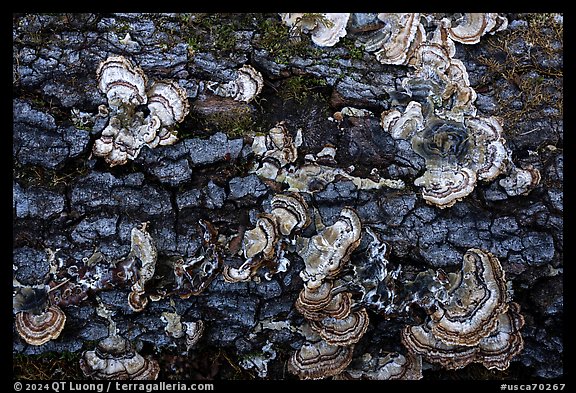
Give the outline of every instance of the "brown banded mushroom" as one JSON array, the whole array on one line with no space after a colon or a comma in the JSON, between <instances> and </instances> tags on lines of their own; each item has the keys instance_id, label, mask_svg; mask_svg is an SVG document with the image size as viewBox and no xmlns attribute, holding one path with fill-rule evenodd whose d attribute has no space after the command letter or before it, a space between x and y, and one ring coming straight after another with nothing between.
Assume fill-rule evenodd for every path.
<instances>
[{"instance_id":1,"label":"brown banded mushroom","mask_svg":"<svg viewBox=\"0 0 576 393\"><path fill-rule=\"evenodd\" d=\"M522 351L524 344L520 330L524 324L524 318L520 313L520 307L517 303L511 302L507 313L500 315L498 329L491 335L481 340L477 357L484 366L489 369L493 369L504 370L508 368L512 359Z\"/></svg>"},{"instance_id":2,"label":"brown banded mushroom","mask_svg":"<svg viewBox=\"0 0 576 393\"><path fill-rule=\"evenodd\" d=\"M497 118L493 117L483 118L485 117L473 117L465 119L465 124L470 132L477 149L472 157L472 165L480 180L488 181L492 180L505 171L508 162L511 162L510 154L505 147L505 140L502 136L503 130Z\"/></svg>"},{"instance_id":3,"label":"brown banded mushroom","mask_svg":"<svg viewBox=\"0 0 576 393\"><path fill-rule=\"evenodd\" d=\"M439 305L438 309L431 314L433 334L446 343L455 345L476 346L480 340L490 334L497 328L499 316L507 311L508 305L508 297L505 273L498 259L493 255L480 249L468 249L464 256L462 268L458 274L451 275L451 284L448 290L448 299Z\"/></svg>"},{"instance_id":4,"label":"brown banded mushroom","mask_svg":"<svg viewBox=\"0 0 576 393\"><path fill-rule=\"evenodd\" d=\"M263 263L265 261L274 259L276 249L276 245L280 239L275 218L272 214L264 213L258 216L255 228L245 232L242 245L243 253L246 260L239 268L235 268L225 265L223 271L223 277L226 282L232 282L248 281L257 271Z\"/></svg>"},{"instance_id":5,"label":"brown banded mushroom","mask_svg":"<svg viewBox=\"0 0 576 393\"><path fill-rule=\"evenodd\" d=\"M475 102L477 94L471 86L466 68L461 60L453 58L456 53L454 41L471 44L478 42L482 35L502 30L507 27L507 19L494 13L469 13L456 20L448 18L436 20L434 15L426 16L429 24L434 24L438 27L419 42L408 59L408 64L414 68L401 83L411 100L403 111L393 108L382 113L381 124L395 139L405 139L411 141L416 152L426 159L426 172L414 182L423 188L423 196L426 201L441 208L450 207L473 191L477 180L491 181L511 167L511 172L502 185L510 195L527 192L539 183L539 174L533 171L521 172L514 169L509 151L506 147L499 120L493 117L486 118L476 116ZM382 14L380 18L387 24L383 29L388 32L383 41L388 42L406 35L409 23L397 24L398 18L409 18L408 14ZM448 127L453 131L445 132ZM404 33L397 33L404 28ZM397 26L396 30L389 26Z\"/></svg>"},{"instance_id":6,"label":"brown banded mushroom","mask_svg":"<svg viewBox=\"0 0 576 393\"><path fill-rule=\"evenodd\" d=\"M300 239L298 252L304 260L305 268L300 274L304 281L304 286L295 304L298 311L306 318L307 322L303 327L303 332L307 341L290 359L288 370L302 379L319 379L339 374L351 361L354 346L366 332L369 324L369 318L365 308L356 306L353 302L351 292L346 290L346 284L338 276L350 259L350 255L360 242L361 234L361 224L359 218L353 209L344 207L334 224L325 228L319 233L311 238Z\"/></svg>"},{"instance_id":7,"label":"brown banded mushroom","mask_svg":"<svg viewBox=\"0 0 576 393\"><path fill-rule=\"evenodd\" d=\"M129 341L123 337L118 335L111 335L99 342L94 350L85 351L80 360L80 367L86 377L92 378L98 380L153 380L157 379L160 369L157 361L150 358L146 358L135 351Z\"/></svg>"},{"instance_id":8,"label":"brown banded mushroom","mask_svg":"<svg viewBox=\"0 0 576 393\"><path fill-rule=\"evenodd\" d=\"M474 190L476 182L476 174L470 169L445 166L440 168L429 169L423 175L414 181L414 185L422 187L422 195L425 201L442 209L453 206L458 201L470 194Z\"/></svg>"},{"instance_id":9,"label":"brown banded mushroom","mask_svg":"<svg viewBox=\"0 0 576 393\"><path fill-rule=\"evenodd\" d=\"M351 363L353 352L353 346L342 346L330 345L325 341L321 340L316 342L307 342L290 357L288 364L288 371L302 379L320 379L336 375L343 371Z\"/></svg>"},{"instance_id":10,"label":"brown banded mushroom","mask_svg":"<svg viewBox=\"0 0 576 393\"><path fill-rule=\"evenodd\" d=\"M163 126L168 127L183 121L189 111L189 105L186 90L178 85L175 81L169 80L155 81L147 91L148 101L147 105L152 116L158 117Z\"/></svg>"},{"instance_id":11,"label":"brown banded mushroom","mask_svg":"<svg viewBox=\"0 0 576 393\"><path fill-rule=\"evenodd\" d=\"M333 301L334 295L332 294L333 282L332 280L326 280L319 286L312 289L305 285L296 301L295 306L302 314L304 314L309 311L316 312L325 308ZM314 318L306 317L308 319L312 319Z\"/></svg>"},{"instance_id":12,"label":"brown banded mushroom","mask_svg":"<svg viewBox=\"0 0 576 393\"><path fill-rule=\"evenodd\" d=\"M502 136L502 127L495 117L477 117L465 116L463 122L446 119L430 114L425 120L422 116L421 105L412 104L412 100L403 114L397 110L391 110L382 114L382 126L396 139L405 139L410 141L414 151L424 158L426 163L426 172L413 183L422 188L422 196L428 203L444 208L452 206L458 201L470 194L475 188L477 180L490 181L505 172L511 162L510 153L505 145L505 140Z\"/></svg>"},{"instance_id":13,"label":"brown banded mushroom","mask_svg":"<svg viewBox=\"0 0 576 393\"><path fill-rule=\"evenodd\" d=\"M287 194L275 194L271 201L271 214L275 219L280 233L285 236L289 236L296 230L301 230L310 224L310 218L308 212L308 206L303 197L297 193L291 193Z\"/></svg>"},{"instance_id":14,"label":"brown banded mushroom","mask_svg":"<svg viewBox=\"0 0 576 393\"><path fill-rule=\"evenodd\" d=\"M472 362L482 363L488 368L507 369L512 358L523 349L523 340L519 331L525 322L516 303L509 302L509 293L504 271L497 258L490 253L479 249L471 249L464 255L462 270L458 273L447 274L447 296L436 299L436 306L429 309L429 318L422 325L406 326L402 332L402 341L408 350L423 357L428 361L439 364L446 368L455 369L464 367Z\"/></svg>"},{"instance_id":15,"label":"brown banded mushroom","mask_svg":"<svg viewBox=\"0 0 576 393\"><path fill-rule=\"evenodd\" d=\"M265 259L269 259L273 258L276 244L280 238L277 229L277 225L275 217L272 214L264 213L259 215L254 229L245 232L244 237L243 247L242 247L245 258L252 258L259 254L261 254Z\"/></svg>"},{"instance_id":16,"label":"brown banded mushroom","mask_svg":"<svg viewBox=\"0 0 576 393\"><path fill-rule=\"evenodd\" d=\"M524 346L523 340L520 330L524 323L524 319L519 312L520 308L516 303L510 302L508 312L499 315L499 322L496 330L491 334L485 337L475 346L452 345L444 342L435 336L428 324L413 326L406 326L402 332L402 341L409 351L420 355L429 362L436 363L447 369L457 369L462 368L473 362L482 364L489 369L507 370L512 359L520 353Z\"/></svg>"},{"instance_id":17,"label":"brown banded mushroom","mask_svg":"<svg viewBox=\"0 0 576 393\"><path fill-rule=\"evenodd\" d=\"M57 306L51 305L44 311L37 314L31 312L21 311L16 313L15 323L16 329L21 338L29 344L37 346L44 344L51 340L57 339L65 326L66 316L64 312Z\"/></svg>"},{"instance_id":18,"label":"brown banded mushroom","mask_svg":"<svg viewBox=\"0 0 576 393\"><path fill-rule=\"evenodd\" d=\"M249 281L256 271L259 266L255 264L251 264L252 260L250 260L243 263L240 267L236 268L226 265L223 268L222 275L225 281L229 283L232 283Z\"/></svg>"},{"instance_id":19,"label":"brown banded mushroom","mask_svg":"<svg viewBox=\"0 0 576 393\"><path fill-rule=\"evenodd\" d=\"M454 51L450 46L446 47L441 44L430 41L419 46L412 60L412 65L416 68L402 80L402 86L414 99L423 100L430 108L422 108L425 114L434 113L442 118L462 121L464 115L476 116L476 109L474 105L477 96L475 91L471 88L467 71L461 60L451 58Z\"/></svg>"},{"instance_id":20,"label":"brown banded mushroom","mask_svg":"<svg viewBox=\"0 0 576 393\"><path fill-rule=\"evenodd\" d=\"M304 303L301 301L302 293L309 291L306 287L301 292L301 296L296 300L295 306L300 313L308 320L313 321L321 321L327 318L331 318L342 319L346 318L350 315L352 304L352 296L350 292L340 292L330 296L330 300L326 305L322 306L316 304Z\"/></svg>"},{"instance_id":21,"label":"brown banded mushroom","mask_svg":"<svg viewBox=\"0 0 576 393\"><path fill-rule=\"evenodd\" d=\"M301 130L297 131L295 138L293 138L286 127L284 122L279 122L276 126L270 129L267 135L261 135L255 136L252 145L252 149L256 156L260 158L260 161L252 171L259 176L267 179L276 180L280 170L287 165L296 161L298 154L297 148L302 144L302 135Z\"/></svg>"},{"instance_id":22,"label":"brown banded mushroom","mask_svg":"<svg viewBox=\"0 0 576 393\"><path fill-rule=\"evenodd\" d=\"M367 330L369 323L369 319L368 314L364 307L358 310L350 312L348 316L340 319L332 316L323 319L319 321L311 321L310 325L313 330L318 333L323 340L330 344L344 346L351 345L357 343Z\"/></svg>"},{"instance_id":23,"label":"brown banded mushroom","mask_svg":"<svg viewBox=\"0 0 576 393\"><path fill-rule=\"evenodd\" d=\"M421 104L415 101L410 101L403 113L395 109L382 112L381 117L381 124L382 128L388 131L394 139L407 139L411 137L415 131L423 128L424 121Z\"/></svg>"}]
</instances>

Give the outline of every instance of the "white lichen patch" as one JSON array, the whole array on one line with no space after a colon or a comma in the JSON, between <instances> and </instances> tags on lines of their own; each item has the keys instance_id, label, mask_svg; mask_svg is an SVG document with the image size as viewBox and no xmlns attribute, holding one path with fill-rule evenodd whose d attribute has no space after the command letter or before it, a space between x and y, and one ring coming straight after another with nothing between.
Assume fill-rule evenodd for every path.
<instances>
[{"instance_id":1,"label":"white lichen patch","mask_svg":"<svg viewBox=\"0 0 576 393\"><path fill-rule=\"evenodd\" d=\"M391 352L376 356L372 356L370 353L366 353L355 360L351 364L337 379L347 380L348 379L388 380L417 380L422 379L422 356L409 354L405 355L395 352Z\"/></svg>"},{"instance_id":2,"label":"white lichen patch","mask_svg":"<svg viewBox=\"0 0 576 393\"><path fill-rule=\"evenodd\" d=\"M174 312L170 312L164 311L166 312L162 312L160 319L166 324L164 329L166 334L169 336L177 339L183 337L185 333L185 328L181 321L181 317L178 313Z\"/></svg>"},{"instance_id":3,"label":"white lichen patch","mask_svg":"<svg viewBox=\"0 0 576 393\"><path fill-rule=\"evenodd\" d=\"M268 373L268 363L272 360L276 359L277 354L273 347L273 343L266 341L266 344L262 348L261 352L254 353L246 356L241 359L239 363L241 367L247 370L252 369L256 370L258 377L262 378L266 378Z\"/></svg>"}]
</instances>

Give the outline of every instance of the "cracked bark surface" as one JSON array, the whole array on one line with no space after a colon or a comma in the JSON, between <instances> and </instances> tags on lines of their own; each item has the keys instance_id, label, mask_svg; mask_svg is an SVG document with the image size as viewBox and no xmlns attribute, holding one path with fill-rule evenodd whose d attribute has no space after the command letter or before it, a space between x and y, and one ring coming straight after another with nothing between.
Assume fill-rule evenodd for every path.
<instances>
[{"instance_id":1,"label":"cracked bark surface","mask_svg":"<svg viewBox=\"0 0 576 393\"><path fill-rule=\"evenodd\" d=\"M457 268L465 251L472 246L488 250L500 259L527 322L522 331L526 346L506 372L489 372L476 364L451 373L434 367L425 371L424 378L554 378L563 374L563 121L556 102L562 98L563 42L557 31L562 21L538 21L533 14L508 14L509 28L470 46L457 45L456 58L463 60L477 94L478 113L503 117L504 136L516 163L535 166L543 176L540 185L528 195L509 197L496 182L478 185L471 195L444 211L426 204L412 181L424 171L424 161L405 140L395 140L379 126L379 113L390 108L393 93L409 68L381 65L370 53L353 53L352 34L332 48L315 48L297 54L270 42L280 22L276 14L72 14L60 15L14 14L13 19L13 252L14 276L22 285L35 285L49 269L45 248L57 249L68 266L99 251L111 260L129 253L131 227L147 220L161 260L174 255L193 256L201 246L198 219L209 220L222 235L231 236L253 227L255 217L269 201L278 187L248 173L251 138L284 120L291 131L301 128L304 136L299 156L320 151L327 142L337 147L336 160L340 167L355 166L354 175L365 176L375 167L383 177L405 180L406 189L357 190L350 181L336 181L306 199L317 208L325 225L331 225L344 205L355 207L363 223L377 229L392 248L391 260L413 274L430 267ZM294 378L285 372L286 358L304 342L301 336L289 330L256 329L263 321L272 319L300 326L305 320L293 307L303 283L297 273L304 267L301 258L295 257L287 271L259 283L225 283L220 274L203 293L185 300L174 298L174 307L184 321L205 320L205 333L197 347L186 354L185 343L165 335L161 312L173 309L168 299L151 303L143 313L133 313L125 301L130 288L100 292L103 303L114 306L118 330L148 353L182 355L195 365L203 354L225 353L229 363L237 365L272 342L278 356L269 362L267 379ZM121 167L110 168L90 154L94 142L106 124L97 121L82 127L72 121L71 109L94 114L107 98L98 91L95 72L98 63L113 53L129 57L151 77L175 79L187 92L193 111L179 126L179 141L173 145L143 150L137 159ZM68 321L59 339L34 348L14 335L13 354L83 351L108 334L105 321L97 317L92 299L78 306L65 307ZM251 64L263 74L266 84L257 102L215 111L202 92L202 81L228 81L242 64ZM370 312L370 327L355 349L355 355L376 344L390 351L403 350L397 336L405 321L387 320ZM345 118L339 125L327 118L345 105L373 110L375 117ZM255 371L238 369L221 375L244 378L256 377ZM314 80L293 96L295 78ZM238 264L240 257L228 254L225 263ZM543 23L538 34L530 31L537 22ZM360 17L352 21L362 27Z\"/></svg>"}]
</instances>

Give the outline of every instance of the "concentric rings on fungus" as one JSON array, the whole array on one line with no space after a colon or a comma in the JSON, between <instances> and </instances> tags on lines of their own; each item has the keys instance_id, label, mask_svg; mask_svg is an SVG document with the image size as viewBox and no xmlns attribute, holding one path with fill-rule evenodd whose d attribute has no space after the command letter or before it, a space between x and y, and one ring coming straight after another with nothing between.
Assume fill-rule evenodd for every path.
<instances>
[{"instance_id":1,"label":"concentric rings on fungus","mask_svg":"<svg viewBox=\"0 0 576 393\"><path fill-rule=\"evenodd\" d=\"M98 380L153 380L157 379L160 369L158 364L155 360L141 356L138 352L135 351L129 341L121 336L115 335L111 335L99 342L94 350L85 351L80 360L80 366L85 376Z\"/></svg>"},{"instance_id":2,"label":"concentric rings on fungus","mask_svg":"<svg viewBox=\"0 0 576 393\"><path fill-rule=\"evenodd\" d=\"M383 28L391 33L386 35L387 39L369 43L371 49L379 48L375 52L376 57L380 63L384 64L401 65L407 65L415 51L425 39L425 31L423 26L420 22L421 13L380 13L377 17L387 25Z\"/></svg>"},{"instance_id":3,"label":"concentric rings on fungus","mask_svg":"<svg viewBox=\"0 0 576 393\"><path fill-rule=\"evenodd\" d=\"M359 245L361 236L361 223L359 217L353 209L345 207L341 211L339 216L333 225L327 227L320 233L309 239L305 239L303 243L303 249L299 252L305 263L305 270L299 273L306 285L311 288L319 287L325 278L333 278L338 274L348 260L353 250Z\"/></svg>"},{"instance_id":4,"label":"concentric rings on fungus","mask_svg":"<svg viewBox=\"0 0 576 393\"><path fill-rule=\"evenodd\" d=\"M348 316L340 319L333 317L327 317L319 321L310 321L310 327L317 333L328 343L334 345L351 345L357 343L367 330L369 323L369 319L368 314L364 308L350 312Z\"/></svg>"},{"instance_id":5,"label":"concentric rings on fungus","mask_svg":"<svg viewBox=\"0 0 576 393\"><path fill-rule=\"evenodd\" d=\"M336 375L343 371L351 362L353 353L353 346L337 346L329 344L322 340L314 343L307 342L290 357L288 364L288 371L302 379L320 379Z\"/></svg>"},{"instance_id":6,"label":"concentric rings on fungus","mask_svg":"<svg viewBox=\"0 0 576 393\"><path fill-rule=\"evenodd\" d=\"M436 310L432 309L428 320L420 325L405 327L402 332L402 342L410 352L421 355L428 361L439 364L446 368L453 369L462 368L472 362L478 362L490 369L495 368L501 370L508 368L511 359L523 349L523 341L520 331L524 323L518 304L509 301L505 274L497 258L488 252L478 249L471 249L464 255L462 270L458 273L450 273L447 299L438 300Z\"/></svg>"},{"instance_id":7,"label":"concentric rings on fungus","mask_svg":"<svg viewBox=\"0 0 576 393\"><path fill-rule=\"evenodd\" d=\"M432 322L431 326L433 334L446 343L456 345L475 346L485 337L493 332L498 326L499 316L508 310L508 298L505 274L499 261L494 255L479 249L469 249L464 256L462 268L459 274L451 276L453 282L448 291L448 300L439 306L438 310L431 314Z\"/></svg>"},{"instance_id":8,"label":"concentric rings on fungus","mask_svg":"<svg viewBox=\"0 0 576 393\"><path fill-rule=\"evenodd\" d=\"M122 56L112 56L101 62L97 69L98 88L107 96L109 109L105 111L109 117L108 124L94 144L92 152L95 156L103 157L110 166L122 165L138 156L141 149L145 145L151 148L161 145L170 145L177 141L177 132L171 129L177 123L183 121L189 111L189 107L186 90L181 87L174 81L169 80L153 82L147 91L147 79L142 70L138 67L133 66L131 62ZM147 104L148 114L141 106Z\"/></svg>"},{"instance_id":9,"label":"concentric rings on fungus","mask_svg":"<svg viewBox=\"0 0 576 393\"><path fill-rule=\"evenodd\" d=\"M168 127L183 121L189 111L189 105L186 90L178 85L175 81L169 80L155 81L147 91L148 99L148 107L152 116L157 116L165 127Z\"/></svg>"},{"instance_id":10,"label":"concentric rings on fungus","mask_svg":"<svg viewBox=\"0 0 576 393\"><path fill-rule=\"evenodd\" d=\"M114 106L118 106L123 103L133 105L140 105L146 103L146 95L145 88L147 79L141 68L133 65L129 60L122 56L111 56L100 63L96 71L100 91L106 94L109 104Z\"/></svg>"},{"instance_id":11,"label":"concentric rings on fungus","mask_svg":"<svg viewBox=\"0 0 576 393\"><path fill-rule=\"evenodd\" d=\"M245 261L239 268L224 266L223 275L226 282L248 281L255 275L260 267L266 264L270 267L270 272L264 276L268 279L279 271L284 271L290 262L283 256L285 246L289 242L288 238L305 227L310 223L307 204L300 195L293 193L277 194L272 198L270 212L259 214L254 228L245 232L242 241L242 250Z\"/></svg>"},{"instance_id":12,"label":"concentric rings on fungus","mask_svg":"<svg viewBox=\"0 0 576 393\"><path fill-rule=\"evenodd\" d=\"M57 339L65 326L66 316L62 310L56 306L49 306L46 311L38 314L22 311L17 313L15 323L16 329L21 338L29 344L37 346L41 345L53 339Z\"/></svg>"},{"instance_id":13,"label":"concentric rings on fungus","mask_svg":"<svg viewBox=\"0 0 576 393\"><path fill-rule=\"evenodd\" d=\"M506 18L500 16L496 13L464 13L462 17L451 24L448 20L450 26L448 30L449 37L454 41L465 44L474 44L478 43L483 35L487 33L493 34L494 32L506 29L508 23Z\"/></svg>"}]
</instances>

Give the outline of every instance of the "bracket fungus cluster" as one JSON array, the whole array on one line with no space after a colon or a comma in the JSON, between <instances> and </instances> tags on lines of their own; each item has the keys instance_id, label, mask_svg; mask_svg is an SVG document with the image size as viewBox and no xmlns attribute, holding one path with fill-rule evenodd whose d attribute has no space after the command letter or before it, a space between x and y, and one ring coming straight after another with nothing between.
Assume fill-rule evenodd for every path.
<instances>
[{"instance_id":1,"label":"bracket fungus cluster","mask_svg":"<svg viewBox=\"0 0 576 393\"><path fill-rule=\"evenodd\" d=\"M280 13L281 21L290 28L290 36L294 39L299 39L302 33L310 34L313 42L317 45L323 47L327 47L334 46L343 37L347 34L346 28L350 15L349 13Z\"/></svg>"},{"instance_id":2,"label":"bracket fungus cluster","mask_svg":"<svg viewBox=\"0 0 576 393\"><path fill-rule=\"evenodd\" d=\"M202 336L204 329L204 322L200 320L193 322L188 321L183 323L181 320L181 315L176 312L170 312L166 311L161 313L161 320L166 323L165 330L166 334L173 338L178 339L185 337L186 346L187 350L196 345Z\"/></svg>"},{"instance_id":3,"label":"bracket fungus cluster","mask_svg":"<svg viewBox=\"0 0 576 393\"><path fill-rule=\"evenodd\" d=\"M223 278L228 282L248 281L255 275L260 267L266 265L270 270L264 275L268 279L278 272L286 270L290 262L284 257L284 253L291 243L291 239L297 233L310 224L310 218L308 212L308 206L304 199L297 193L276 194L272 199L270 212L260 214L257 219L255 228L245 232L242 244L242 251L245 261L240 267L236 268L225 266L223 270Z\"/></svg>"},{"instance_id":4,"label":"bracket fungus cluster","mask_svg":"<svg viewBox=\"0 0 576 393\"><path fill-rule=\"evenodd\" d=\"M429 362L439 364L446 368L453 369L461 368L472 362L478 362L490 369L507 370L512 358L523 349L523 341L520 331L524 323L518 303L511 302L505 274L498 259L488 252L478 249L469 249L464 256L461 272L448 274L444 300L438 297L434 307L429 310L429 316L423 324L405 327L402 332L402 342L410 352L421 356Z\"/></svg>"},{"instance_id":5,"label":"bracket fungus cluster","mask_svg":"<svg viewBox=\"0 0 576 393\"><path fill-rule=\"evenodd\" d=\"M344 207L333 225L329 226L310 238L301 238L298 253L304 259L305 269L299 273L305 284L295 303L296 308L307 319L311 332L306 336L307 341L290 357L288 370L302 379L318 379L336 375L343 371L351 361L354 346L366 332L369 324L369 319L366 309L352 302L352 294L339 285L338 277L348 262L351 254L359 244L361 236L361 224L359 218L353 209Z\"/></svg>"},{"instance_id":6,"label":"bracket fungus cluster","mask_svg":"<svg viewBox=\"0 0 576 393\"><path fill-rule=\"evenodd\" d=\"M304 335L304 344L288 359L287 370L301 379L422 379L422 361L455 370L477 362L489 369L506 370L525 345L520 331L525 323L519 307L512 299L511 286L497 257L476 247L465 253L460 271L453 273L430 269L416 274L412 281L403 280L401 266L393 267L388 260L391 247L366 226L352 207L344 207L331 225L316 224L317 233L309 238L302 235L311 222L309 200L315 200L312 194L338 180L350 181L359 189L404 188L403 181L380 178L376 169L369 178L353 177L354 167L337 168L335 145L325 145L320 152L298 158L298 149L303 143L302 129L291 134L285 122L279 122L265 135L255 136L251 147L255 157L254 173L275 189L285 189L271 198L269 208L257 215L253 228L244 232L241 244L242 263L237 267L223 266L223 251L215 228L201 219L202 243L194 256L171 255L160 257L146 222L131 228L129 254L111 262L98 252L70 266L52 265L44 285L17 288L14 296L15 328L24 341L32 345L41 345L60 336L66 322L65 307L78 305L100 290L129 288L128 305L133 312L142 312L148 303L175 295L184 300L203 292L221 271L225 283L260 281L259 270L266 267L265 280L287 270L295 253L303 260L304 268L299 274L304 284L293 305L306 321L296 331ZM501 176L499 184L509 196L526 195L540 183L540 173L535 167L519 168L514 165L499 118L478 116L475 105L476 97L463 62L456 58L456 43L475 44L484 36L507 28L507 18L494 13L469 13L438 19L432 14L408 13L380 13L381 28L372 30L363 41L364 49L374 54L379 63L411 67L401 84L402 91L393 96L392 108L381 113L381 127L394 138L408 141L414 152L425 159L425 172L413 180L426 202L441 209L448 208L472 193L478 181L490 182ZM96 71L99 90L106 95L108 105L98 109L109 121L91 151L111 166L122 165L136 158L144 146L152 148L177 142L175 127L189 114L187 92L173 80L149 81L143 71L123 56L112 56L101 62ZM130 341L118 333L110 312L102 308L97 313L110 321L109 335L83 354L79 365L87 378L103 379L157 379L160 370L157 361L140 355ZM345 35L350 13L285 13L279 15L293 38L308 33L315 45L332 47ZM403 327L399 340L405 348L405 354L376 347L354 359L354 349L368 330L370 319L368 310L387 320L397 317L409 319L412 324ZM264 81L261 73L248 64L237 70L234 79L224 82L206 81L206 89L217 96L249 104L262 92ZM204 331L204 321L186 322L178 312L162 311L161 317L167 336L184 341L188 350L197 344ZM265 377L268 361L277 355L268 340L261 356L243 360ZM338 123L345 117L373 116L369 110L345 107L339 113ZM363 231L373 237L364 255L357 255ZM85 126L85 114L74 110L74 119ZM419 318L412 318L412 308L418 308ZM289 321L272 321L280 325Z\"/></svg>"},{"instance_id":7,"label":"bracket fungus cluster","mask_svg":"<svg viewBox=\"0 0 576 393\"><path fill-rule=\"evenodd\" d=\"M281 174L286 166L296 161L298 154L297 148L302 144L302 133L299 129L294 139L290 134L284 122L279 122L276 126L269 130L268 134L255 136L252 145L252 150L259 160L255 167L252 171L262 178L276 180Z\"/></svg>"},{"instance_id":8,"label":"bracket fungus cluster","mask_svg":"<svg viewBox=\"0 0 576 393\"><path fill-rule=\"evenodd\" d=\"M98 86L101 92L105 94L108 100L108 109L103 108L102 112L108 112L109 118L107 127L103 130L100 138L96 140L92 151L95 156L103 157L110 166L123 165L129 160L135 159L144 145L153 148L159 145L169 145L175 143L177 139L176 133L173 129L174 125L183 121L189 111L189 105L186 91L174 81L170 80L155 81L148 85L148 80L142 69L132 64L129 60L122 56L111 56L100 63L97 69Z\"/></svg>"},{"instance_id":9,"label":"bracket fungus cluster","mask_svg":"<svg viewBox=\"0 0 576 393\"><path fill-rule=\"evenodd\" d=\"M144 357L134 350L131 344L126 338L115 334L107 337L99 342L94 350L89 350L84 352L80 361L80 367L86 377L92 378L98 380L153 380L157 379L160 369L159 365L156 360Z\"/></svg>"},{"instance_id":10,"label":"bracket fungus cluster","mask_svg":"<svg viewBox=\"0 0 576 393\"><path fill-rule=\"evenodd\" d=\"M116 322L112 319L113 311L103 304L100 298L97 298L96 314L100 317L106 319L108 326L108 335L97 343L94 349L84 351L79 362L80 368L85 376L91 378L98 380L153 380L157 379L160 369L158 362L150 357L144 357L136 351L129 340L118 334Z\"/></svg>"},{"instance_id":11,"label":"bracket fungus cluster","mask_svg":"<svg viewBox=\"0 0 576 393\"><path fill-rule=\"evenodd\" d=\"M383 64L399 65L403 65L407 64L417 47L425 38L424 26L420 22L420 13L379 13L378 19L384 22L384 26L369 37L364 44L367 51L374 53L379 62Z\"/></svg>"},{"instance_id":12,"label":"bracket fungus cluster","mask_svg":"<svg viewBox=\"0 0 576 393\"><path fill-rule=\"evenodd\" d=\"M426 160L426 172L413 183L422 187L422 195L427 202L442 208L450 207L473 191L477 180L489 181L494 179L508 168L511 161L509 151L506 149L501 127L496 118L466 117L462 123L438 118L423 123L419 104L412 102L403 114L394 110L383 116L383 122L393 136L398 136L411 141L414 150Z\"/></svg>"},{"instance_id":13,"label":"bracket fungus cluster","mask_svg":"<svg viewBox=\"0 0 576 393\"><path fill-rule=\"evenodd\" d=\"M226 83L210 82L207 83L208 90L219 96L231 98L237 101L250 102L261 92L264 82L262 74L250 65L243 65L236 73L236 78Z\"/></svg>"},{"instance_id":14,"label":"bracket fungus cluster","mask_svg":"<svg viewBox=\"0 0 576 393\"><path fill-rule=\"evenodd\" d=\"M257 160L251 171L264 179L268 179L289 185L288 191L299 193L312 193L323 189L328 184L340 179L350 180L359 189L379 189L385 186L392 188L401 189L405 186L403 181L383 178L372 179L354 176L350 174L354 169L353 165L347 168L334 167L337 163L335 159L336 148L328 144L319 152L315 154L306 154L303 165L295 166L298 156L298 149L302 144L302 131L298 129L294 138L289 132L284 122L280 122L265 135L259 135L254 138L252 148Z\"/></svg>"},{"instance_id":15,"label":"bracket fungus cluster","mask_svg":"<svg viewBox=\"0 0 576 393\"><path fill-rule=\"evenodd\" d=\"M436 30L424 36L418 46L412 50L404 63L415 68L402 82L409 103L382 113L382 127L396 139L405 139L411 142L413 149L426 160L426 172L413 183L422 188L423 198L429 203L442 208L450 207L473 191L478 180L490 181L502 174L509 173L509 177L501 183L510 196L525 193L537 185L540 178L537 169L520 170L513 164L510 151L506 147L501 124L497 118L476 116L476 93L470 85L466 68L460 60L453 58L456 52L454 42L473 43L483 34L504 29L507 25L506 19L495 14L467 14L460 20L453 23L446 18L436 22ZM415 19L421 27L419 14L400 14L419 17ZM399 17L395 16L386 20L393 22Z\"/></svg>"}]
</instances>

